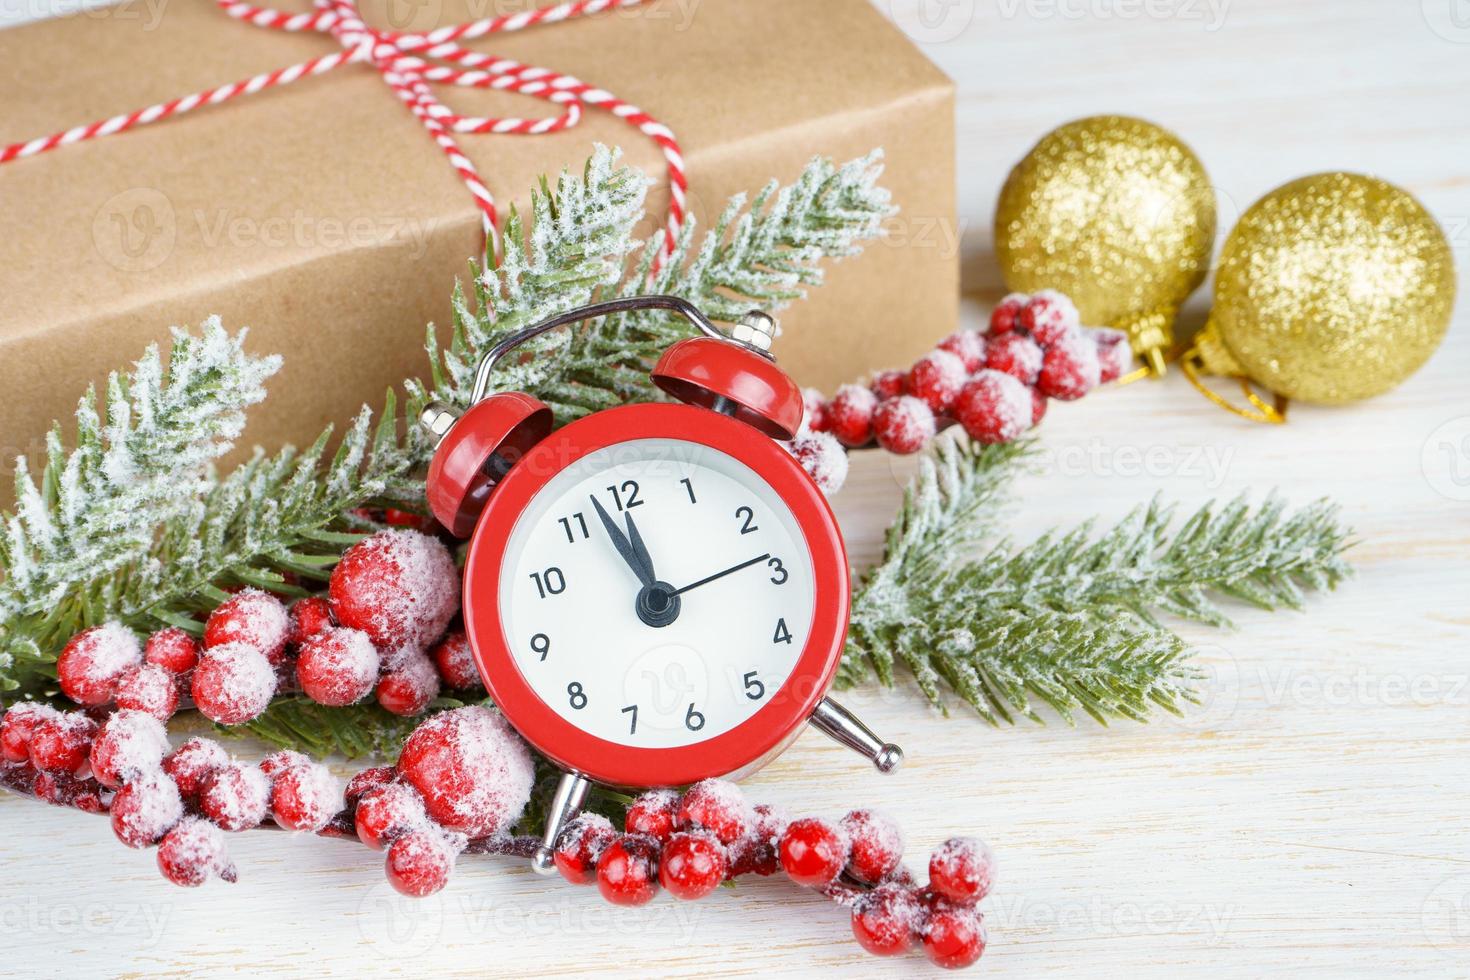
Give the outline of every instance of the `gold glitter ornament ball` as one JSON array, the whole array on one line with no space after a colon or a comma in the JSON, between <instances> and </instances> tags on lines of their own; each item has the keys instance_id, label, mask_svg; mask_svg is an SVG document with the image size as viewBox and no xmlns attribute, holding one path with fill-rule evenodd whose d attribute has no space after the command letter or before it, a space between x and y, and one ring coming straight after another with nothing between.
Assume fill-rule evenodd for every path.
<instances>
[{"instance_id":1,"label":"gold glitter ornament ball","mask_svg":"<svg viewBox=\"0 0 1470 980\"><path fill-rule=\"evenodd\" d=\"M1216 273L1215 298L1209 322L1196 346L1208 371L1247 377L1277 394L1304 401L1331 404L1372 397L1398 385L1421 366L1441 343L1451 319L1455 290L1453 255L1442 229L1413 196L1389 183L1367 176L1337 172L1301 178L1272 191L1246 211L1226 241Z\"/></svg>"},{"instance_id":2,"label":"gold glitter ornament ball","mask_svg":"<svg viewBox=\"0 0 1470 980\"><path fill-rule=\"evenodd\" d=\"M1216 226L1215 196L1201 161L1176 135L1149 122L1122 116L1096 116L1068 123L1046 135L1010 173L998 200L995 227L996 254L1009 289L1023 293L1051 287L1072 297L1087 324L1113 326L1128 331L1135 352L1147 358L1157 374L1163 370L1163 352L1172 345L1172 325L1180 304L1200 285L1208 271Z\"/></svg>"}]
</instances>

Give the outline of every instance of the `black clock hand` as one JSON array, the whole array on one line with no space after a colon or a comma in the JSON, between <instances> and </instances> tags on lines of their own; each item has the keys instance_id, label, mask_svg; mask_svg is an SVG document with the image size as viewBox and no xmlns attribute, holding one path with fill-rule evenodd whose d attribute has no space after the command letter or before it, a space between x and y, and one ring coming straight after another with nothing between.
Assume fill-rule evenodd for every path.
<instances>
[{"instance_id":1,"label":"black clock hand","mask_svg":"<svg viewBox=\"0 0 1470 980\"><path fill-rule=\"evenodd\" d=\"M616 550L645 587L652 586L655 582L651 570L644 567L632 545L619 529L595 496L589 496Z\"/></svg>"},{"instance_id":2,"label":"black clock hand","mask_svg":"<svg viewBox=\"0 0 1470 980\"><path fill-rule=\"evenodd\" d=\"M697 581L674 591L670 595L677 596L743 569L767 560L771 557L768 552L738 564Z\"/></svg>"},{"instance_id":3,"label":"black clock hand","mask_svg":"<svg viewBox=\"0 0 1470 980\"><path fill-rule=\"evenodd\" d=\"M630 511L624 511L627 534L634 553L643 569L646 576L644 580L646 585L658 580L650 554L637 528Z\"/></svg>"}]
</instances>

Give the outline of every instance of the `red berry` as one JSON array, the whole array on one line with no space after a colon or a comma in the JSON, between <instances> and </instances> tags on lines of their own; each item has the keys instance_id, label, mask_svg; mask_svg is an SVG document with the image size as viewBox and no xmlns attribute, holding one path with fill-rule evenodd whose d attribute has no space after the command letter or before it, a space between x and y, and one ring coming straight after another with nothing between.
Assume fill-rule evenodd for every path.
<instances>
[{"instance_id":1,"label":"red berry","mask_svg":"<svg viewBox=\"0 0 1470 980\"><path fill-rule=\"evenodd\" d=\"M831 494L840 489L845 481L849 467L847 452L835 437L825 432L809 432L797 436L787 447L792 455L824 493Z\"/></svg>"},{"instance_id":2,"label":"red berry","mask_svg":"<svg viewBox=\"0 0 1470 980\"><path fill-rule=\"evenodd\" d=\"M56 663L59 685L66 696L79 704L94 706L105 704L112 700L117 681L124 672L142 661L142 650L131 630L117 623L109 623L79 632L66 644Z\"/></svg>"},{"instance_id":3,"label":"red berry","mask_svg":"<svg viewBox=\"0 0 1470 980\"><path fill-rule=\"evenodd\" d=\"M1034 385L1043 363L1044 353L1032 338L1020 333L1009 333L992 338L987 346L985 366L1013 376L1026 385Z\"/></svg>"},{"instance_id":4,"label":"red berry","mask_svg":"<svg viewBox=\"0 0 1470 980\"><path fill-rule=\"evenodd\" d=\"M414 646L424 649L441 635L459 608L460 579L448 549L437 539L413 530L381 531L349 548L331 575L330 588L333 610L340 624L365 632L376 645L385 650L396 650Z\"/></svg>"},{"instance_id":5,"label":"red berry","mask_svg":"<svg viewBox=\"0 0 1470 980\"><path fill-rule=\"evenodd\" d=\"M0 723L0 753L6 762L27 762L29 758L29 741L35 726L41 720L58 716L58 712L50 706L39 702L19 702L8 709Z\"/></svg>"},{"instance_id":6,"label":"red berry","mask_svg":"<svg viewBox=\"0 0 1470 980\"><path fill-rule=\"evenodd\" d=\"M102 801L102 786L96 779L80 779L68 773L36 772L31 789L37 798L56 806L72 807L86 812L97 813L107 812L108 808Z\"/></svg>"},{"instance_id":7,"label":"red berry","mask_svg":"<svg viewBox=\"0 0 1470 980\"><path fill-rule=\"evenodd\" d=\"M396 890L411 897L423 897L440 891L447 883L455 862L455 854L440 834L432 830L418 830L396 839L389 848L385 863L385 869L389 881Z\"/></svg>"},{"instance_id":8,"label":"red berry","mask_svg":"<svg viewBox=\"0 0 1470 980\"><path fill-rule=\"evenodd\" d=\"M980 959L986 944L985 933L980 915L975 909L941 902L933 905L928 909L921 931L924 950L931 962L948 969L957 969L970 966Z\"/></svg>"},{"instance_id":9,"label":"red berry","mask_svg":"<svg viewBox=\"0 0 1470 980\"><path fill-rule=\"evenodd\" d=\"M1048 404L1048 399L1038 390L1034 388L1029 390L1032 400L1031 423L1033 428L1042 420L1046 413Z\"/></svg>"},{"instance_id":10,"label":"red berry","mask_svg":"<svg viewBox=\"0 0 1470 980\"><path fill-rule=\"evenodd\" d=\"M381 657L368 635L357 629L338 627L319 634L301 646L296 666L297 679L304 693L313 700L328 706L343 707L360 701L372 691L380 669Z\"/></svg>"},{"instance_id":11,"label":"red berry","mask_svg":"<svg viewBox=\"0 0 1470 980\"><path fill-rule=\"evenodd\" d=\"M383 515L383 521L390 526L395 527L408 528L420 531L428 531L433 525L432 518L424 515L395 508L385 508Z\"/></svg>"},{"instance_id":12,"label":"red berry","mask_svg":"<svg viewBox=\"0 0 1470 980\"><path fill-rule=\"evenodd\" d=\"M827 411L824 397L818 389L807 387L802 389L804 411L803 420L804 427L810 432L821 432L826 430L827 418Z\"/></svg>"},{"instance_id":13,"label":"red berry","mask_svg":"<svg viewBox=\"0 0 1470 980\"><path fill-rule=\"evenodd\" d=\"M505 830L519 817L532 789L534 767L528 748L500 714L483 707L473 706L438 713L418 726L405 743L398 763L399 773L423 795L427 813L446 828L476 838Z\"/></svg>"},{"instance_id":14,"label":"red berry","mask_svg":"<svg viewBox=\"0 0 1470 980\"><path fill-rule=\"evenodd\" d=\"M1033 295L1018 317L1019 325L1026 329L1041 346L1048 347L1079 328L1081 323L1078 311L1071 299L1064 294L1053 290L1042 290Z\"/></svg>"},{"instance_id":15,"label":"red berry","mask_svg":"<svg viewBox=\"0 0 1470 980\"><path fill-rule=\"evenodd\" d=\"M1079 331L1073 331L1057 341L1047 350L1037 384L1038 390L1049 397L1070 401L1083 397L1099 383L1101 372L1096 346Z\"/></svg>"},{"instance_id":16,"label":"red berry","mask_svg":"<svg viewBox=\"0 0 1470 980\"><path fill-rule=\"evenodd\" d=\"M967 373L972 373L984 366L986 354L986 339L981 333L971 330L958 330L946 337L938 344L938 348L954 354L960 358Z\"/></svg>"},{"instance_id":17,"label":"red berry","mask_svg":"<svg viewBox=\"0 0 1470 980\"><path fill-rule=\"evenodd\" d=\"M313 763L305 766L293 767L274 779L271 790L271 810L274 823L288 830L317 832L326 826L341 807L342 795L339 782L325 766Z\"/></svg>"},{"instance_id":18,"label":"red berry","mask_svg":"<svg viewBox=\"0 0 1470 980\"><path fill-rule=\"evenodd\" d=\"M223 836L218 828L206 821L196 818L185 818L165 834L158 847L157 858L158 867L165 878L174 884L187 887L198 887L214 876L233 883L236 879L236 869L227 854Z\"/></svg>"},{"instance_id":19,"label":"red berry","mask_svg":"<svg viewBox=\"0 0 1470 980\"><path fill-rule=\"evenodd\" d=\"M907 393L922 399L936 413L943 413L952 404L965 383L967 373L964 362L959 356L945 349L938 349L927 354L912 366L907 379Z\"/></svg>"},{"instance_id":20,"label":"red berry","mask_svg":"<svg viewBox=\"0 0 1470 980\"><path fill-rule=\"evenodd\" d=\"M269 780L273 781L293 769L314 764L312 759L299 751L284 749L269 754L258 764L258 768Z\"/></svg>"},{"instance_id":21,"label":"red berry","mask_svg":"<svg viewBox=\"0 0 1470 980\"><path fill-rule=\"evenodd\" d=\"M271 790L270 780L259 768L236 763L220 768L205 779L200 796L200 808L215 824L227 831L238 832L259 826L268 813Z\"/></svg>"},{"instance_id":22,"label":"red berry","mask_svg":"<svg viewBox=\"0 0 1470 980\"><path fill-rule=\"evenodd\" d=\"M991 886L994 872L994 858L987 844L975 838L952 838L935 850L931 856L929 864L930 887L939 895L959 904L973 904L984 898Z\"/></svg>"},{"instance_id":23,"label":"red berry","mask_svg":"<svg viewBox=\"0 0 1470 980\"><path fill-rule=\"evenodd\" d=\"M755 823L750 833L728 846L730 878L750 872L764 877L774 874L780 867L777 851L779 841L787 826L787 820L780 811L768 804L758 804L753 809Z\"/></svg>"},{"instance_id":24,"label":"red berry","mask_svg":"<svg viewBox=\"0 0 1470 980\"><path fill-rule=\"evenodd\" d=\"M178 710L179 696L176 676L160 665L147 663L131 668L119 678L114 700L119 708L145 712L162 721L167 721Z\"/></svg>"},{"instance_id":25,"label":"red berry","mask_svg":"<svg viewBox=\"0 0 1470 980\"><path fill-rule=\"evenodd\" d=\"M319 633L335 625L330 603L325 596L310 596L298 600L290 609L290 625L288 642L298 647Z\"/></svg>"},{"instance_id":26,"label":"red berry","mask_svg":"<svg viewBox=\"0 0 1470 980\"><path fill-rule=\"evenodd\" d=\"M368 792L393 781L396 775L395 770L388 766L370 768L359 771L349 781L344 793L345 802L349 805L354 805Z\"/></svg>"},{"instance_id":27,"label":"red berry","mask_svg":"<svg viewBox=\"0 0 1470 980\"><path fill-rule=\"evenodd\" d=\"M163 771L173 778L185 800L196 800L209 777L231 763L227 752L217 741L201 738L192 738L162 760Z\"/></svg>"},{"instance_id":28,"label":"red berry","mask_svg":"<svg viewBox=\"0 0 1470 980\"><path fill-rule=\"evenodd\" d=\"M472 649L465 633L460 630L450 631L433 649L432 655L441 678L448 687L455 690L468 690L482 688L483 684L474 659Z\"/></svg>"},{"instance_id":29,"label":"red berry","mask_svg":"<svg viewBox=\"0 0 1470 980\"><path fill-rule=\"evenodd\" d=\"M910 947L923 910L910 889L894 882L880 887L859 897L853 906L851 924L854 936L863 948L874 955L887 956L902 953Z\"/></svg>"},{"instance_id":30,"label":"red berry","mask_svg":"<svg viewBox=\"0 0 1470 980\"><path fill-rule=\"evenodd\" d=\"M597 879L597 863L604 849L617 838L609 820L604 816L594 813L582 813L570 822L559 836L554 854L554 863L563 878L572 884L591 885Z\"/></svg>"},{"instance_id":31,"label":"red berry","mask_svg":"<svg viewBox=\"0 0 1470 980\"><path fill-rule=\"evenodd\" d=\"M383 708L396 715L403 717L412 717L422 714L440 693L440 677L432 661L425 655L416 652L383 675L376 686L376 699Z\"/></svg>"},{"instance_id":32,"label":"red berry","mask_svg":"<svg viewBox=\"0 0 1470 980\"><path fill-rule=\"evenodd\" d=\"M666 843L675 832L675 821L680 802L678 794L669 790L651 790L640 795L629 807L625 816L625 829L627 833L651 835L661 843Z\"/></svg>"},{"instance_id":33,"label":"red berry","mask_svg":"<svg viewBox=\"0 0 1470 980\"><path fill-rule=\"evenodd\" d=\"M900 829L893 821L883 815L867 809L852 810L842 819L840 826L850 842L848 870L859 880L873 884L879 883L897 868L903 854L903 842Z\"/></svg>"},{"instance_id":34,"label":"red berry","mask_svg":"<svg viewBox=\"0 0 1470 980\"><path fill-rule=\"evenodd\" d=\"M290 633L290 617L283 603L273 595L258 589L246 589L237 593L213 611L206 622L203 645L208 649L235 643L242 643L255 648L274 666L284 658L286 642Z\"/></svg>"},{"instance_id":35,"label":"red berry","mask_svg":"<svg viewBox=\"0 0 1470 980\"><path fill-rule=\"evenodd\" d=\"M1034 405L1030 390L1013 376L985 368L965 387L956 403L954 414L969 436L978 442L989 444L1009 442L1021 435L1029 427Z\"/></svg>"},{"instance_id":36,"label":"red berry","mask_svg":"<svg viewBox=\"0 0 1470 980\"><path fill-rule=\"evenodd\" d=\"M199 643L186 631L177 627L169 627L149 635L144 647L144 661L150 664L155 664L175 675L186 673L197 665L199 654Z\"/></svg>"},{"instance_id":37,"label":"red berry","mask_svg":"<svg viewBox=\"0 0 1470 980\"><path fill-rule=\"evenodd\" d=\"M708 830L723 844L730 844L749 833L754 823L754 815L741 790L731 782L718 779L705 779L687 790L680 801L675 820L676 825L681 829L700 828Z\"/></svg>"},{"instance_id":38,"label":"red berry","mask_svg":"<svg viewBox=\"0 0 1470 980\"><path fill-rule=\"evenodd\" d=\"M1132 365L1133 354L1125 333L1115 329L1099 328L1088 331L1096 346L1100 369L1099 384L1111 383L1129 371Z\"/></svg>"},{"instance_id":39,"label":"red berry","mask_svg":"<svg viewBox=\"0 0 1470 980\"><path fill-rule=\"evenodd\" d=\"M266 656L255 648L242 643L231 643L207 649L191 677L191 693L196 706L209 719L223 725L237 725L255 719L268 707L277 687L277 676Z\"/></svg>"},{"instance_id":40,"label":"red berry","mask_svg":"<svg viewBox=\"0 0 1470 980\"><path fill-rule=\"evenodd\" d=\"M355 826L358 837L364 844L375 849L382 849L402 834L427 826L429 822L422 796L411 786L400 783L390 783L363 795L356 805Z\"/></svg>"},{"instance_id":41,"label":"red berry","mask_svg":"<svg viewBox=\"0 0 1470 980\"><path fill-rule=\"evenodd\" d=\"M91 744L89 758L93 774L102 786L116 789L144 772L151 772L159 768L169 747L166 730L158 718L142 711L122 709L111 716Z\"/></svg>"},{"instance_id":42,"label":"red berry","mask_svg":"<svg viewBox=\"0 0 1470 980\"><path fill-rule=\"evenodd\" d=\"M1026 307L1030 300L1028 295L1021 293L1011 293L1002 298L992 312L989 324L989 334L996 335L1012 332L1018 325L1018 318L1022 310Z\"/></svg>"},{"instance_id":43,"label":"red berry","mask_svg":"<svg viewBox=\"0 0 1470 980\"><path fill-rule=\"evenodd\" d=\"M886 370L875 374L869 384L870 389L880 402L905 394L907 387L907 373L896 370Z\"/></svg>"},{"instance_id":44,"label":"red berry","mask_svg":"<svg viewBox=\"0 0 1470 980\"><path fill-rule=\"evenodd\" d=\"M936 431L936 422L934 412L926 402L915 396L906 395L891 399L880 404L874 416L873 427L879 445L887 451L897 454L911 454L919 451L932 439Z\"/></svg>"},{"instance_id":45,"label":"red berry","mask_svg":"<svg viewBox=\"0 0 1470 980\"><path fill-rule=\"evenodd\" d=\"M828 406L827 417L827 430L844 445L851 447L860 447L867 444L872 438L872 419L879 400L868 388L857 385L849 384L841 386Z\"/></svg>"},{"instance_id":46,"label":"red berry","mask_svg":"<svg viewBox=\"0 0 1470 980\"><path fill-rule=\"evenodd\" d=\"M54 717L40 718L32 728L29 740L29 761L37 770L73 774L79 772L88 762L90 746L97 729L96 723L81 712L58 713Z\"/></svg>"},{"instance_id":47,"label":"red berry","mask_svg":"<svg viewBox=\"0 0 1470 980\"><path fill-rule=\"evenodd\" d=\"M659 860L659 882L677 899L696 900L713 892L724 879L727 868L725 848L710 834L703 832L681 832L673 836L665 845Z\"/></svg>"},{"instance_id":48,"label":"red berry","mask_svg":"<svg viewBox=\"0 0 1470 980\"><path fill-rule=\"evenodd\" d=\"M847 862L848 846L844 836L839 829L827 821L819 818L801 818L789 824L781 839L778 852L782 868L794 882L811 887L825 886L836 878Z\"/></svg>"},{"instance_id":49,"label":"red berry","mask_svg":"<svg viewBox=\"0 0 1470 980\"><path fill-rule=\"evenodd\" d=\"M171 778L160 770L141 775L118 790L110 806L111 822L115 835L128 847L139 848L154 844L184 816L183 804L177 787Z\"/></svg>"},{"instance_id":50,"label":"red berry","mask_svg":"<svg viewBox=\"0 0 1470 980\"><path fill-rule=\"evenodd\" d=\"M653 899L658 889L658 844L653 838L636 835L617 838L604 849L597 863L597 883L599 891L605 900L615 904L633 906L645 904Z\"/></svg>"}]
</instances>

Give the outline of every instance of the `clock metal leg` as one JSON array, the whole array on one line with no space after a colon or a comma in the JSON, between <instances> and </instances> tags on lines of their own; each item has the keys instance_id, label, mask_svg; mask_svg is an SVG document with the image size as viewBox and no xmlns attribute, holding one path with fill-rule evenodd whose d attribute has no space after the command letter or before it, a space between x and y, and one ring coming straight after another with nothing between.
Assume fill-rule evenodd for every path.
<instances>
[{"instance_id":1,"label":"clock metal leg","mask_svg":"<svg viewBox=\"0 0 1470 980\"><path fill-rule=\"evenodd\" d=\"M903 761L903 752L898 745L884 742L852 713L831 698L823 698L809 719L814 726L839 743L858 752L870 761L881 773L889 773L897 769Z\"/></svg>"},{"instance_id":2,"label":"clock metal leg","mask_svg":"<svg viewBox=\"0 0 1470 980\"><path fill-rule=\"evenodd\" d=\"M554 859L555 845L563 829L580 811L592 782L578 773L569 772L562 775L549 810L541 846L537 848L532 860L534 869L540 874L551 874L555 872Z\"/></svg>"}]
</instances>

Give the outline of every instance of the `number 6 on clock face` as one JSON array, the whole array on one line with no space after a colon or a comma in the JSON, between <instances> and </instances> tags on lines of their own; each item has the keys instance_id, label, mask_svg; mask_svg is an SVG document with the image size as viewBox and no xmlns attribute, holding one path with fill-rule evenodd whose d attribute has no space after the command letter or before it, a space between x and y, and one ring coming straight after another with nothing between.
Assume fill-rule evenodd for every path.
<instances>
[{"instance_id":1,"label":"number 6 on clock face","mask_svg":"<svg viewBox=\"0 0 1470 980\"><path fill-rule=\"evenodd\" d=\"M529 741L566 768L617 786L678 785L711 776L742 775L770 759L795 736L830 684L845 634L849 596L848 573L840 535L824 498L784 449L744 424L700 409L677 405L636 405L605 411L566 426L539 444L496 489L474 534L465 573L467 629L493 700Z\"/></svg>"}]
</instances>

